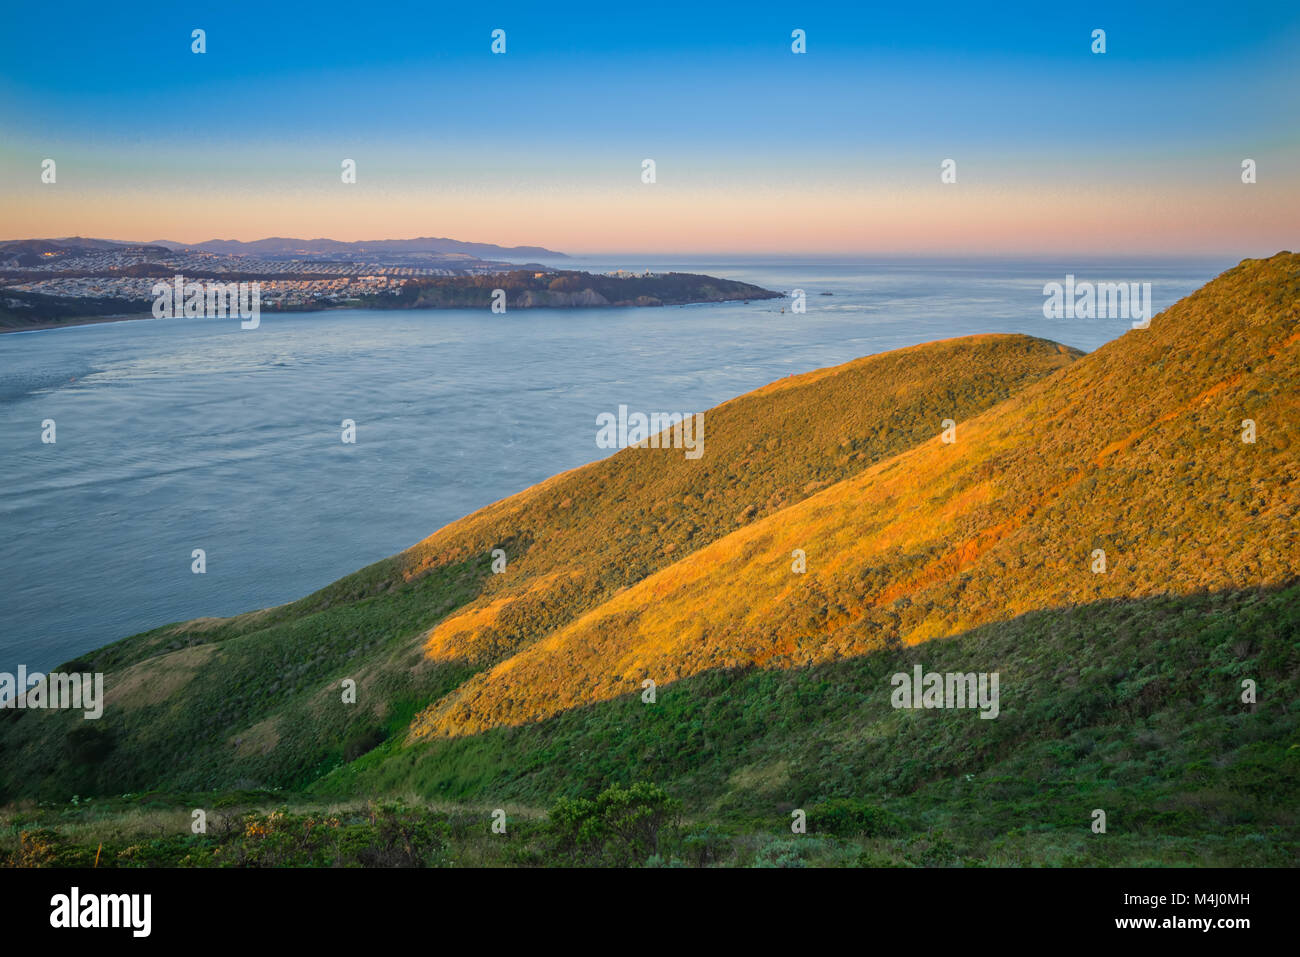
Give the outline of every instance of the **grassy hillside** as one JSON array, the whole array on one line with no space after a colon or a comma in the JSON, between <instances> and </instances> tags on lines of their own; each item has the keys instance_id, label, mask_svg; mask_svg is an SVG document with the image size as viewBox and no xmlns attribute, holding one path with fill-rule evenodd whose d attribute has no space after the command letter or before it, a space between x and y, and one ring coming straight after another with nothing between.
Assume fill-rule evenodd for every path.
<instances>
[{"instance_id":1,"label":"grassy hillside","mask_svg":"<svg viewBox=\"0 0 1300 957\"><path fill-rule=\"evenodd\" d=\"M489 664L563 626L582 613L687 555L939 433L943 419L962 420L990 407L1017 390L1069 364L1078 353L1056 344L1021 336L982 336L927 344L781 380L706 412L704 456L691 461L678 449L633 449L550 480L449 526L407 552L407 575L417 575L502 545L508 553L507 571L492 578L480 599L443 621L427 638L429 659Z\"/></svg>"},{"instance_id":2,"label":"grassy hillside","mask_svg":"<svg viewBox=\"0 0 1300 957\"><path fill-rule=\"evenodd\" d=\"M752 523L666 567L475 677L418 717L416 736L459 735L549 717L573 707L637 692L647 678L663 685L719 666L799 667L955 634L1031 611L1122 598L1282 584L1300 575L1296 534L1300 473L1293 425L1300 413L1300 258L1290 254L1244 264L1155 318L1148 329L1135 330L960 425L951 444L937 436ZM794 550L807 553L807 572L792 572ZM1256 422L1256 442L1241 441L1244 419ZM1104 552L1105 572L1093 572L1096 551Z\"/></svg>"},{"instance_id":3,"label":"grassy hillside","mask_svg":"<svg viewBox=\"0 0 1300 957\"><path fill-rule=\"evenodd\" d=\"M1293 865L1300 854L1295 812L1300 792L1300 685L1300 585L1292 587L1112 602L1030 614L957 637L807 669L711 671L666 688L652 707L634 697L574 710L544 722L405 747L396 739L320 780L311 794L158 792L0 808L0 864L98 866L490 865L671 862L728 866ZM889 675L917 664L940 671L997 666L1007 688L996 722L953 711L895 711L886 704ZM1257 707L1240 702L1240 680L1256 679L1262 692ZM208 834L190 833L190 810L208 808ZM788 829L794 808L807 812L809 834L795 836ZM487 824L497 807L509 814L508 833L493 834ZM631 816L654 827L629 840L624 825ZM1092 833L1092 813L1106 811L1107 833ZM647 781L659 781L685 800L673 802ZM594 833L578 842L574 823Z\"/></svg>"},{"instance_id":4,"label":"grassy hillside","mask_svg":"<svg viewBox=\"0 0 1300 957\"><path fill-rule=\"evenodd\" d=\"M108 705L98 723L57 712L0 711L0 795L57 798L164 786L203 789L255 786L298 787L406 729L412 715L477 671L660 568L742 525L934 435L942 418L971 416L1072 361L1074 353L1058 345L1017 335L934 343L784 380L707 413L705 457L691 462L675 449L631 449L563 475L456 522L402 555L377 563L293 604L225 619L201 619L135 636L86 656L77 669L105 671ZM490 574L490 551L501 546L509 557L505 574ZM339 683L349 677L358 683L357 705L344 705Z\"/></svg>"},{"instance_id":5,"label":"grassy hillside","mask_svg":"<svg viewBox=\"0 0 1300 957\"><path fill-rule=\"evenodd\" d=\"M1296 549L1300 346L1300 255L1246 262L1092 355L1018 335L935 342L779 381L707 412L704 457L688 461L679 449L630 448L490 506L298 603L226 619L202 619L132 637L86 657L85 667L107 671L108 709L96 726L61 713L0 711L0 788L8 799L43 798L0 813L0 861L83 863L93 836L107 834L115 863L268 864L406 863L1035 864L1295 864L1300 841L1300 550ZM986 721L974 710L904 710L891 707L891 675L923 669L998 674L1001 713ZM204 803L233 808L217 835L147 837L155 812ZM482 839L482 815L500 806L515 819L508 842ZM95 811L62 805L72 794L110 796ZM807 812L810 834L790 834L790 812ZM340 702L342 679L358 681L358 704ZM505 549L506 571L490 571L492 549ZM1095 810L1107 812L1107 834L1090 831ZM955 441L944 441L942 420L956 420Z\"/></svg>"},{"instance_id":6,"label":"grassy hillside","mask_svg":"<svg viewBox=\"0 0 1300 957\"><path fill-rule=\"evenodd\" d=\"M683 798L692 819L715 823L724 833L788 835L791 809L806 809L812 833L836 827L846 801L878 810L888 826L870 834L868 863L1126 864L1294 864L1300 854L1300 708L1300 584L1287 587L1094 602L1074 608L1037 611L953 637L807 668L773 669L750 666L706 671L663 688L652 705L632 696L571 710L542 722L406 746L394 741L313 786L319 798L395 794L481 804L547 806L559 799L642 781L662 782ZM958 710L898 711L889 706L890 676L918 665L933 671L999 671L1002 711L996 721ZM1241 679L1254 679L1261 690L1256 706L1241 702ZM1092 810L1106 810L1109 831L1102 837L1090 831Z\"/></svg>"}]
</instances>

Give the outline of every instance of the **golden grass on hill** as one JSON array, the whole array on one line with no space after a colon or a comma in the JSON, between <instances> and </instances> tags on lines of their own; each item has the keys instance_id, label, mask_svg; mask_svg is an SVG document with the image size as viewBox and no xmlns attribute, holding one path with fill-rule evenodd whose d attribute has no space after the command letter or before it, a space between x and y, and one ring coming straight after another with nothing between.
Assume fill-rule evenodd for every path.
<instances>
[{"instance_id":1,"label":"golden grass on hill","mask_svg":"<svg viewBox=\"0 0 1300 957\"><path fill-rule=\"evenodd\" d=\"M489 664L570 622L575 616L692 552L938 433L945 418L962 419L985 409L1028 384L1069 364L1079 353L1058 344L1023 336L989 335L930 343L783 379L706 412L705 456L692 462L676 449L635 448L561 475L452 524L403 555L408 577L502 546L508 554L507 572L492 577L482 597L435 627L425 642L431 659Z\"/></svg>"},{"instance_id":2,"label":"golden grass on hill","mask_svg":"<svg viewBox=\"0 0 1300 957\"><path fill-rule=\"evenodd\" d=\"M913 448L863 468L799 502L797 474L773 467L785 481L760 484L749 497L763 506L753 519L576 616L435 703L413 722L413 735L458 735L541 719L569 708L637 691L646 677L661 685L712 668L744 663L789 667L856 655L892 642L923 642L1028 611L1114 598L1280 583L1300 572L1295 532L1300 496L1294 428L1300 411L1299 256L1285 252L1265 261L1248 261L1121 338L994 406L959 423L955 445L940 442L936 427ZM560 531L536 538L526 557L531 568L553 570L581 556L623 557L620 541L640 541L635 520L608 525L596 518L575 531L580 547ZM819 481L837 458L825 435L797 454L785 438L801 424L785 423L770 452L794 468L822 453L803 477ZM702 460L748 490L751 462L712 462L713 446ZM696 518L690 509L653 528L656 544ZM492 515L501 538L519 513L506 509ZM807 573L791 572L792 550L807 552ZM1242 442L1244 419L1256 423L1256 442ZM1092 571L1095 550L1105 551L1106 572ZM567 509L586 511L585 504L566 489Z\"/></svg>"}]
</instances>

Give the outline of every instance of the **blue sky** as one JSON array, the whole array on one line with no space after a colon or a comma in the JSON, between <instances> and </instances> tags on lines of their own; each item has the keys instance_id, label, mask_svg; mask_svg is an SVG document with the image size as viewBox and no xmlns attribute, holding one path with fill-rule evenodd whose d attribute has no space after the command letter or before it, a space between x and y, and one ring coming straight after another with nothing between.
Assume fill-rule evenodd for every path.
<instances>
[{"instance_id":1,"label":"blue sky","mask_svg":"<svg viewBox=\"0 0 1300 957\"><path fill-rule=\"evenodd\" d=\"M703 193L747 185L758 193L876 190L876 199L928 185L939 158L957 156L967 181L1016 201L1017 192L1176 184L1195 196L1249 155L1269 171L1259 185L1285 189L1290 202L1300 187L1300 6L1286 3L1235 3L1010 5L716 4L317 4L300 9L248 4L141 4L128 14L111 5L14 6L0 36L0 196L24 210L45 199L29 176L33 156L65 156L59 174L97 225L95 210L164 200L173 206L188 188L200 207L301 193L304 204L319 198L314 177L345 155L357 159L371 199L424 204L462 226L470 196L511 205L524 232L556 218L527 207L529 195L598 206L643 156L655 156L670 183ZM135 238L159 238L177 220L148 212L160 222ZM807 30L808 54L790 54L790 31ZM490 31L507 30L507 55L490 54ZM207 30L207 54L190 53L190 30ZM1089 51L1094 28L1108 31L1105 56ZM330 223L305 214L303 227Z\"/></svg>"}]
</instances>

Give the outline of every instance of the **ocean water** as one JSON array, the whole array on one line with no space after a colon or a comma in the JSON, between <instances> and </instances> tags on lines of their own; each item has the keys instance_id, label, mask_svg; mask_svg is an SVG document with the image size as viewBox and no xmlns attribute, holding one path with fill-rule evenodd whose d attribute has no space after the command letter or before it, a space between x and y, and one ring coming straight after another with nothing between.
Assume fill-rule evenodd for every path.
<instances>
[{"instance_id":1,"label":"ocean water","mask_svg":"<svg viewBox=\"0 0 1300 957\"><path fill-rule=\"evenodd\" d=\"M566 268L694 271L807 293L808 312L800 316L781 300L644 309L383 312L354 310L263 317L260 329L242 331L237 320L144 320L0 335L0 671L48 669L95 647L162 624L205 615L226 615L290 601L414 543L450 521L559 472L611 454L595 446L596 416L624 404L645 412L700 411L780 377L934 339L986 332L1023 332L1091 350L1129 329L1124 319L1044 320L1042 285L1074 273L1079 280L1151 282L1155 310L1163 309L1235 263L1226 260L1185 262L909 261L882 262L574 260ZM207 574L191 573L191 552L206 551ZM356 421L356 445L341 442L343 419ZM45 419L56 420L57 443L40 442Z\"/></svg>"}]
</instances>

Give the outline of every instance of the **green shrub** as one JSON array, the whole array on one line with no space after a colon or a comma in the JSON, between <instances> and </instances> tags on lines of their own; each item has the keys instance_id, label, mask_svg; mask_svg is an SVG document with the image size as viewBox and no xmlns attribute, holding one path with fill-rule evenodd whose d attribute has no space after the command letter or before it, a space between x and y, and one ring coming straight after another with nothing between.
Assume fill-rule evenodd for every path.
<instances>
[{"instance_id":1,"label":"green shrub","mask_svg":"<svg viewBox=\"0 0 1300 957\"><path fill-rule=\"evenodd\" d=\"M808 817L809 831L816 833L826 833L841 837L867 836L872 837L896 834L902 830L901 821L887 810L856 799L840 798L830 800L814 806L810 810Z\"/></svg>"},{"instance_id":2,"label":"green shrub","mask_svg":"<svg viewBox=\"0 0 1300 957\"><path fill-rule=\"evenodd\" d=\"M806 866L803 857L808 850L800 840L780 839L773 839L758 851L753 863L755 868L802 868Z\"/></svg>"},{"instance_id":3,"label":"green shrub","mask_svg":"<svg viewBox=\"0 0 1300 957\"><path fill-rule=\"evenodd\" d=\"M614 786L600 793L596 799L560 799L550 811L550 831L557 853L577 863L596 865L629 866L643 862L660 851L661 832L666 828L676 829L676 817L681 805L658 785L639 781L627 788Z\"/></svg>"},{"instance_id":4,"label":"green shrub","mask_svg":"<svg viewBox=\"0 0 1300 957\"><path fill-rule=\"evenodd\" d=\"M730 833L709 823L691 831L682 838L682 849L687 861L697 867L703 867L719 863L731 849L732 837Z\"/></svg>"}]
</instances>

